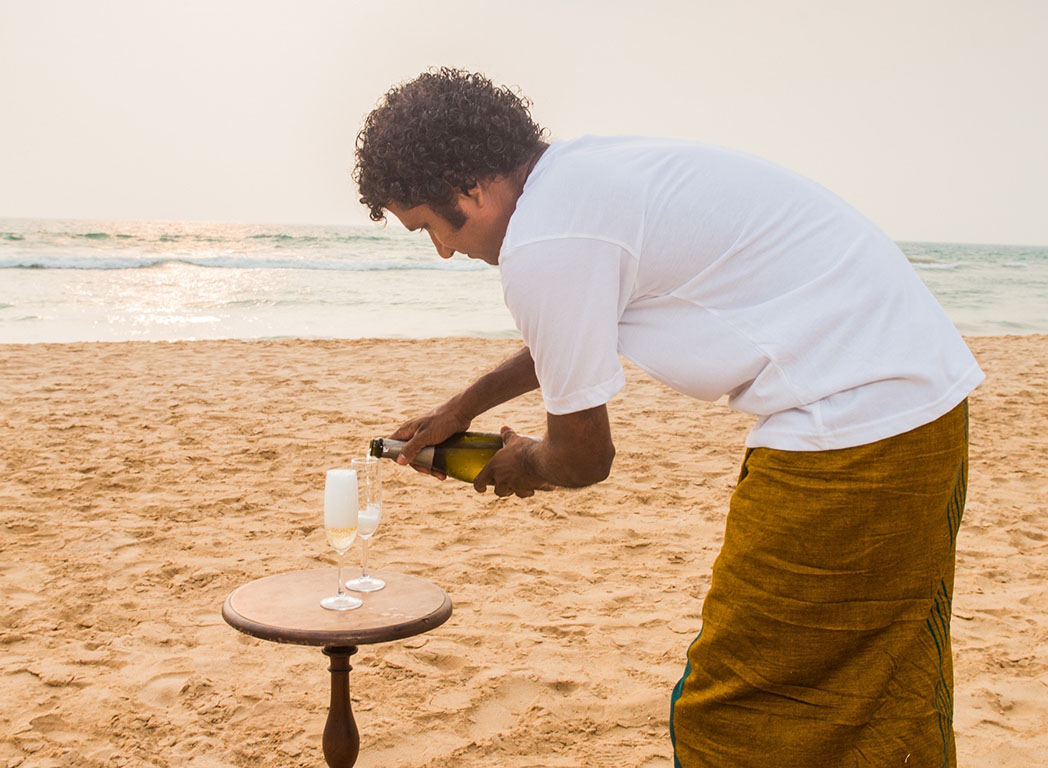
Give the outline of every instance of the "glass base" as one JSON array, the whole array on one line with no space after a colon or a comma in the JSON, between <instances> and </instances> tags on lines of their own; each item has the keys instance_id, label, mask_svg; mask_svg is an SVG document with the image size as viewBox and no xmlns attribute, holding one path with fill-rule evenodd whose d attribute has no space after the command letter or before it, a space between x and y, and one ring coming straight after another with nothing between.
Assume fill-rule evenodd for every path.
<instances>
[{"instance_id":1,"label":"glass base","mask_svg":"<svg viewBox=\"0 0 1048 768\"><path fill-rule=\"evenodd\" d=\"M386 585L383 580L369 576L361 576L344 583L345 588L355 591L362 592L371 592L383 589Z\"/></svg>"},{"instance_id":2,"label":"glass base","mask_svg":"<svg viewBox=\"0 0 1048 768\"><path fill-rule=\"evenodd\" d=\"M349 610L358 608L363 604L360 599L344 594L340 595L336 595L325 598L319 601L323 608L330 610Z\"/></svg>"}]
</instances>

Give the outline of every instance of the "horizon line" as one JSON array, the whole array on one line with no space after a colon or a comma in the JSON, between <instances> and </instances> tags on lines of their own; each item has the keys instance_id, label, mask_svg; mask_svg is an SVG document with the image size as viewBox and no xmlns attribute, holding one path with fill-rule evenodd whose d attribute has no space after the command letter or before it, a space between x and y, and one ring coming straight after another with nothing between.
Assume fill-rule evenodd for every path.
<instances>
[{"instance_id":1,"label":"horizon line","mask_svg":"<svg viewBox=\"0 0 1048 768\"><path fill-rule=\"evenodd\" d=\"M52 217L34 216L14 216L0 215L0 221L41 221L64 222L151 223L192 224L204 225L209 224L233 224L251 226L290 227L361 227L374 226L382 230L388 229L389 222L343 222L335 223L276 221L254 221L235 219L183 219L120 217L115 218L79 217L56 216ZM1041 244L1026 242L1002 242L898 238L888 235L894 243L925 244L943 244L1037 248L1048 248L1048 243Z\"/></svg>"}]
</instances>

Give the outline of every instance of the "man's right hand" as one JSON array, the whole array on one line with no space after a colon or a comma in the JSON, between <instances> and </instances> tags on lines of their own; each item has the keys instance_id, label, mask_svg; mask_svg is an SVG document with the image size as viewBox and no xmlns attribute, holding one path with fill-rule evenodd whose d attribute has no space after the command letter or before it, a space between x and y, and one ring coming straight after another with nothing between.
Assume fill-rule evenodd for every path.
<instances>
[{"instance_id":1,"label":"man's right hand","mask_svg":"<svg viewBox=\"0 0 1048 768\"><path fill-rule=\"evenodd\" d=\"M424 447L440 443L457 433L468 430L473 418L506 401L538 388L539 384L534 369L534 362L527 347L523 347L492 370L480 377L468 387L428 413L404 423L389 437L406 442L397 463L409 464ZM420 472L444 479L444 474L415 467Z\"/></svg>"},{"instance_id":2,"label":"man's right hand","mask_svg":"<svg viewBox=\"0 0 1048 768\"><path fill-rule=\"evenodd\" d=\"M411 463L423 448L440 443L457 433L468 430L471 420L461 415L446 403L423 415L405 422L388 437L393 439L407 441L396 461L403 465ZM444 474L420 467L413 467L418 472L436 477L442 480L446 478Z\"/></svg>"}]
</instances>

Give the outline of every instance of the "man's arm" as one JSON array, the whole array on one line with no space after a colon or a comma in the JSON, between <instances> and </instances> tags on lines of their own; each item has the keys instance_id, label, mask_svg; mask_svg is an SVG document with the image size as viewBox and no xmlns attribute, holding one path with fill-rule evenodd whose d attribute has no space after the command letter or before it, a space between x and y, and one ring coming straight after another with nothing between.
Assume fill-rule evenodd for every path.
<instances>
[{"instance_id":1,"label":"man's arm","mask_svg":"<svg viewBox=\"0 0 1048 768\"><path fill-rule=\"evenodd\" d=\"M497 453L476 478L474 486L478 492L484 492L489 484L494 486L494 493L499 496L517 495L523 498L533 495L534 491L552 486L581 487L599 482L608 476L615 453L611 436L606 406L601 406L563 415L547 414L547 433L544 440L538 441L517 435L511 428L503 427L502 434L506 446Z\"/></svg>"},{"instance_id":2,"label":"man's arm","mask_svg":"<svg viewBox=\"0 0 1048 768\"><path fill-rule=\"evenodd\" d=\"M464 390L428 413L404 423L390 437L407 442L398 459L401 464L409 464L423 447L439 443L456 433L467 430L475 417L498 405L535 389L539 386L531 353L527 346L523 348L494 369L480 377Z\"/></svg>"}]
</instances>

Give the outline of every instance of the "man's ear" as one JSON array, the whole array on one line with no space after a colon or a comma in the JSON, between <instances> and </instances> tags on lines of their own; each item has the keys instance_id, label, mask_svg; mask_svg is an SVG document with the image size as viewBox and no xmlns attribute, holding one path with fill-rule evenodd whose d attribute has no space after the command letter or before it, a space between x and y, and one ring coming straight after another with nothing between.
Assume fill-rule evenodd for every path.
<instances>
[{"instance_id":1,"label":"man's ear","mask_svg":"<svg viewBox=\"0 0 1048 768\"><path fill-rule=\"evenodd\" d=\"M460 188L458 192L458 200L460 207L464 206L471 209L483 208L487 201L487 194L486 185L479 181L467 190Z\"/></svg>"}]
</instances>

